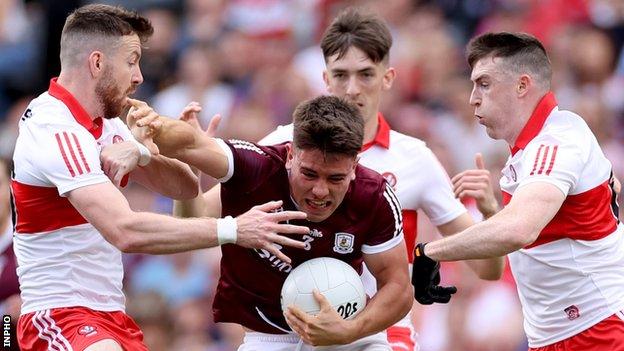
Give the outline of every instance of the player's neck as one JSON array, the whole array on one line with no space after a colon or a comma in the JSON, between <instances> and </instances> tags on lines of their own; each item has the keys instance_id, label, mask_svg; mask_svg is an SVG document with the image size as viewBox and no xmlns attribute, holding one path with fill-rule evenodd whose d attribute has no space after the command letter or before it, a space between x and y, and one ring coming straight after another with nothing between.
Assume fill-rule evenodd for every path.
<instances>
[{"instance_id":1,"label":"player's neck","mask_svg":"<svg viewBox=\"0 0 624 351\"><path fill-rule=\"evenodd\" d=\"M80 104L92 119L94 119L101 114L101 109L98 105L94 87L93 90L85 80L81 79L79 73L75 74L64 74L62 71L58 78L57 83L70 93Z\"/></svg>"},{"instance_id":2,"label":"player's neck","mask_svg":"<svg viewBox=\"0 0 624 351\"><path fill-rule=\"evenodd\" d=\"M376 112L373 116L369 116L365 124L364 133L364 137L363 144L366 144L372 142L375 138L377 134L379 125L379 122L377 117L378 113Z\"/></svg>"}]
</instances>

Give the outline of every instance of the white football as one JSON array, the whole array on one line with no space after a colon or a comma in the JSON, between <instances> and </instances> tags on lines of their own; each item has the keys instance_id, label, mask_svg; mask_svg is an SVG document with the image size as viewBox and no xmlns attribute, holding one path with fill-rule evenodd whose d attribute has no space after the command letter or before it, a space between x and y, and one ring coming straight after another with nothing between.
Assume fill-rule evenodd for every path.
<instances>
[{"instance_id":1,"label":"white football","mask_svg":"<svg viewBox=\"0 0 624 351\"><path fill-rule=\"evenodd\" d=\"M348 264L337 259L326 257L322 257L309 260L294 268L286 278L281 291L281 302L282 310L285 311L287 307L292 305L296 306L305 312L314 315L321 310L313 295L313 290L316 289L326 297L334 309L345 319L350 319L357 315L364 307L366 303L366 297L361 279L355 270Z\"/></svg>"}]
</instances>

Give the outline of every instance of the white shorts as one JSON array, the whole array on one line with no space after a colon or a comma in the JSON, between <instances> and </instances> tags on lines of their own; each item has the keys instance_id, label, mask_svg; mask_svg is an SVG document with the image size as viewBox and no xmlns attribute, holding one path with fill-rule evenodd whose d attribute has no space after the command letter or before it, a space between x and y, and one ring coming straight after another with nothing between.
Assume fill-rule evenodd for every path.
<instances>
[{"instance_id":1,"label":"white shorts","mask_svg":"<svg viewBox=\"0 0 624 351\"><path fill-rule=\"evenodd\" d=\"M243 343L238 349L238 351L318 351L322 350L343 351L390 351L392 350L387 341L385 333L378 333L358 340L348 345L330 346L322 346L316 347L304 344L297 334L268 334L256 332L246 332Z\"/></svg>"}]
</instances>

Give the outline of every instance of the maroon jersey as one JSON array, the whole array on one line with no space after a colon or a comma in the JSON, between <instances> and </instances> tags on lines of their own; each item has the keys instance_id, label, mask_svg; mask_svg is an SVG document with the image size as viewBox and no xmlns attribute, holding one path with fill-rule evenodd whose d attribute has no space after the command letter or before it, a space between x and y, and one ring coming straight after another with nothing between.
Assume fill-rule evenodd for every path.
<instances>
[{"instance_id":1,"label":"maroon jersey","mask_svg":"<svg viewBox=\"0 0 624 351\"><path fill-rule=\"evenodd\" d=\"M0 232L0 303L12 295L20 293L18 279L16 272L16 265L17 267L16 258L13 249L13 244L12 240L13 234L11 223L8 223L6 230L4 232Z\"/></svg>"},{"instance_id":2,"label":"maroon jersey","mask_svg":"<svg viewBox=\"0 0 624 351\"><path fill-rule=\"evenodd\" d=\"M280 291L286 277L292 269L303 262L316 257L331 257L344 261L361 273L363 253L372 254L385 251L401 243L403 238L401 208L394 194L381 175L367 168L358 165L356 169L356 179L352 181L342 203L330 217L322 222L316 223L303 220L290 222L294 224L307 226L311 229L308 235L291 235L290 237L306 242L305 250L282 246L281 251L292 259L292 265L282 261L264 249L248 249L232 244L222 245L221 274L213 307L216 321L237 323L255 331L267 333L283 333L289 331L280 307ZM285 166L287 151L284 145L266 147L234 140L227 143L233 154L233 175L221 186L222 215L238 216L254 206L273 200L284 200L284 210L297 210L291 199L288 176Z\"/></svg>"}]
</instances>

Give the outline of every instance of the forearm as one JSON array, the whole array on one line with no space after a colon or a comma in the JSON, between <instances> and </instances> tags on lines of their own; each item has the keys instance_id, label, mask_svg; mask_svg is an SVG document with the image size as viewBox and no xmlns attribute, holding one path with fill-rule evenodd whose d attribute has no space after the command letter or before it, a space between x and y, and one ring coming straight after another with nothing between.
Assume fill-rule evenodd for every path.
<instances>
[{"instance_id":1,"label":"forearm","mask_svg":"<svg viewBox=\"0 0 624 351\"><path fill-rule=\"evenodd\" d=\"M153 156L150 163L144 167L138 167L132 174L133 178L150 189L163 195L175 199L190 199L197 196L198 192L198 178L191 170L189 166L179 161L159 155L160 156Z\"/></svg>"},{"instance_id":2,"label":"forearm","mask_svg":"<svg viewBox=\"0 0 624 351\"><path fill-rule=\"evenodd\" d=\"M144 212L139 212L118 221L117 230L119 239L116 245L119 249L125 252L155 254L167 254L211 247L218 246L216 219L208 218L176 219L168 216Z\"/></svg>"},{"instance_id":3,"label":"forearm","mask_svg":"<svg viewBox=\"0 0 624 351\"><path fill-rule=\"evenodd\" d=\"M159 121L162 125L157 133L153 136L153 140L159 148L161 154L173 158L177 159L217 179L224 177L227 173L229 167L229 163L227 157L215 140L197 129L182 121L159 117Z\"/></svg>"},{"instance_id":4,"label":"forearm","mask_svg":"<svg viewBox=\"0 0 624 351\"><path fill-rule=\"evenodd\" d=\"M409 284L401 284L393 282L389 282L381 287L368 303L364 310L351 321L354 333L351 341L359 339L382 331L393 325L407 314L411 309L413 297L413 292Z\"/></svg>"},{"instance_id":5,"label":"forearm","mask_svg":"<svg viewBox=\"0 0 624 351\"><path fill-rule=\"evenodd\" d=\"M500 257L524 247L527 241L523 238L528 236L520 226L516 225L514 220L508 216L501 216L500 212L489 220L478 223L457 234L438 240L428 243L425 247L425 254L432 259L438 261L449 261L481 259Z\"/></svg>"}]
</instances>

